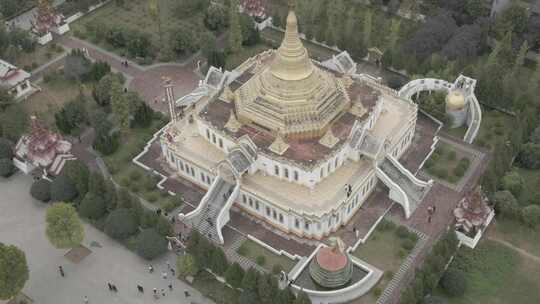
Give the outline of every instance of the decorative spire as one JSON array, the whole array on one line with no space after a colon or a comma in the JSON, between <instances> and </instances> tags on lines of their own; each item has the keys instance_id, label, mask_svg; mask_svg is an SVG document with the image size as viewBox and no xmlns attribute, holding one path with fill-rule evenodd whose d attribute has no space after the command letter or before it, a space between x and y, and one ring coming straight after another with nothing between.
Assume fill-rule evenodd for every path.
<instances>
[{"instance_id":1,"label":"decorative spire","mask_svg":"<svg viewBox=\"0 0 540 304\"><path fill-rule=\"evenodd\" d=\"M294 0L289 0L288 2L289 10L291 10L291 11L295 9L296 3L296 1Z\"/></svg>"},{"instance_id":2,"label":"decorative spire","mask_svg":"<svg viewBox=\"0 0 540 304\"><path fill-rule=\"evenodd\" d=\"M313 64L309 58L307 50L303 45L300 39L298 31L298 23L296 15L294 11L294 0L289 0L289 12L287 17L286 28L284 38L280 46L277 51L276 56L270 67L272 74L276 77L285 80L299 80L307 78L313 71Z\"/></svg>"}]
</instances>

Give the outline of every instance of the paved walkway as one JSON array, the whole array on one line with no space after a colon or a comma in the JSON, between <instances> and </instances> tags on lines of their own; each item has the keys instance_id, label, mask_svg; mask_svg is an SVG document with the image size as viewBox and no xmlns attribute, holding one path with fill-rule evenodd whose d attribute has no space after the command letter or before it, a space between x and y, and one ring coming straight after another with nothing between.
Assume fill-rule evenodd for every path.
<instances>
[{"instance_id":1,"label":"paved walkway","mask_svg":"<svg viewBox=\"0 0 540 304\"><path fill-rule=\"evenodd\" d=\"M497 242L514 250L526 257L529 258L538 263L540 263L540 257L537 256L532 254L527 251L508 242L504 240L495 237L489 236L488 238L489 240Z\"/></svg>"},{"instance_id":2,"label":"paved walkway","mask_svg":"<svg viewBox=\"0 0 540 304\"><path fill-rule=\"evenodd\" d=\"M109 304L113 303L130 304L144 304L153 302L152 288L165 289L167 295L159 299L160 303L180 304L199 303L213 303L201 296L199 292L188 286L184 283L169 276L169 280L162 279L160 273L166 269L165 261L175 262L175 255L171 253L158 260L153 261L156 272L150 275L146 270L147 262L89 224L84 224L86 237L83 244L92 250L91 254L78 264L74 264L63 257L67 250L56 250L45 237L45 211L46 205L35 200L28 194L32 181L31 177L18 173L10 179L0 179L0 239L3 243L15 245L25 251L30 271L30 277L23 291L37 303L48 304L72 304L83 303L83 296L88 295L91 304ZM110 293L106 285L107 282L112 282L118 287L119 293ZM65 268L66 278L60 277L57 271L59 264ZM145 289L145 294L139 294L136 289L136 284L141 284ZM187 289L192 295L187 301L182 293ZM173 291L169 292L167 287L169 283L173 284Z\"/></svg>"}]
</instances>

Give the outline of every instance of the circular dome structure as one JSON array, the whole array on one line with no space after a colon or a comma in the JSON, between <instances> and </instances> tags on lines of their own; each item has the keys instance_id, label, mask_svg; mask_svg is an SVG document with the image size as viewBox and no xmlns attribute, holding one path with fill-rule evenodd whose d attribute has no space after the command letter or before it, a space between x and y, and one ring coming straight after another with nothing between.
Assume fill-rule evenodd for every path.
<instances>
[{"instance_id":1,"label":"circular dome structure","mask_svg":"<svg viewBox=\"0 0 540 304\"><path fill-rule=\"evenodd\" d=\"M311 261L309 270L311 278L318 284L323 287L330 288L336 288L344 285L349 282L352 276L353 266L349 256L344 251L343 244L340 239L333 239L333 246L320 248L316 255Z\"/></svg>"},{"instance_id":2,"label":"circular dome structure","mask_svg":"<svg viewBox=\"0 0 540 304\"><path fill-rule=\"evenodd\" d=\"M464 96L462 92L458 90L453 90L451 91L450 91L446 98L446 106L448 110L452 111L461 110L465 108L466 106L466 101Z\"/></svg>"}]
</instances>

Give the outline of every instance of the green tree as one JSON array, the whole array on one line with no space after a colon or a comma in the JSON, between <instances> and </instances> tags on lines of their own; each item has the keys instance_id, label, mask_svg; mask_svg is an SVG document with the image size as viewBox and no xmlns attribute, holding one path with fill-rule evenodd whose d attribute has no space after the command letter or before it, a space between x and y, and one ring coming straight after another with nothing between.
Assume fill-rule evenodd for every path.
<instances>
[{"instance_id":1,"label":"green tree","mask_svg":"<svg viewBox=\"0 0 540 304\"><path fill-rule=\"evenodd\" d=\"M518 197L523 189L524 181L518 171L513 170L509 172L504 175L501 181L502 185L502 189L510 191L515 197Z\"/></svg>"},{"instance_id":2,"label":"green tree","mask_svg":"<svg viewBox=\"0 0 540 304\"><path fill-rule=\"evenodd\" d=\"M121 84L117 82L113 82L111 85L111 101L112 111L114 115L116 121L118 125L119 125L123 132L127 132L129 130L130 124L131 107L123 91Z\"/></svg>"},{"instance_id":3,"label":"green tree","mask_svg":"<svg viewBox=\"0 0 540 304\"><path fill-rule=\"evenodd\" d=\"M518 156L518 161L520 164L522 166L529 169L540 169L540 144L532 143L526 143L522 148Z\"/></svg>"},{"instance_id":4,"label":"green tree","mask_svg":"<svg viewBox=\"0 0 540 304\"><path fill-rule=\"evenodd\" d=\"M466 279L464 273L460 270L452 268L449 268L443 276L440 283L445 292L449 295L453 297L460 297L464 295L466 290Z\"/></svg>"},{"instance_id":5,"label":"green tree","mask_svg":"<svg viewBox=\"0 0 540 304\"><path fill-rule=\"evenodd\" d=\"M390 34L388 40L388 44L387 51L395 49L397 45L397 42L400 36L401 19L392 19L391 23Z\"/></svg>"},{"instance_id":6,"label":"green tree","mask_svg":"<svg viewBox=\"0 0 540 304\"><path fill-rule=\"evenodd\" d=\"M530 227L536 227L540 225L540 206L536 205L530 205L522 209L522 219L524 223Z\"/></svg>"},{"instance_id":7,"label":"green tree","mask_svg":"<svg viewBox=\"0 0 540 304\"><path fill-rule=\"evenodd\" d=\"M211 255L211 262L210 267L212 271L220 276L224 274L227 269L228 265L228 262L224 253L222 249L218 247L216 247L212 250Z\"/></svg>"},{"instance_id":8,"label":"green tree","mask_svg":"<svg viewBox=\"0 0 540 304\"><path fill-rule=\"evenodd\" d=\"M5 177L9 177L14 172L15 168L11 159L3 158L1 159L0 160L0 176Z\"/></svg>"},{"instance_id":9,"label":"green tree","mask_svg":"<svg viewBox=\"0 0 540 304\"><path fill-rule=\"evenodd\" d=\"M186 276L195 276L198 272L199 270L197 266L195 258L190 254L185 254L177 257L177 267L179 275Z\"/></svg>"},{"instance_id":10,"label":"green tree","mask_svg":"<svg viewBox=\"0 0 540 304\"><path fill-rule=\"evenodd\" d=\"M6 245L0 242L0 300L8 300L17 295L23 288L29 277L29 272L25 255L23 251L12 245Z\"/></svg>"},{"instance_id":11,"label":"green tree","mask_svg":"<svg viewBox=\"0 0 540 304\"><path fill-rule=\"evenodd\" d=\"M110 105L111 101L111 96L112 84L115 82L121 83L120 82L117 75L112 74L108 74L100 79L98 83L94 88L92 94L94 99L99 106L105 107Z\"/></svg>"},{"instance_id":12,"label":"green tree","mask_svg":"<svg viewBox=\"0 0 540 304\"><path fill-rule=\"evenodd\" d=\"M50 201L51 197L51 182L45 179L39 179L32 184L30 191L31 196L38 200L42 202L46 202Z\"/></svg>"},{"instance_id":13,"label":"green tree","mask_svg":"<svg viewBox=\"0 0 540 304\"><path fill-rule=\"evenodd\" d=\"M239 288L241 285L244 274L245 273L241 266L236 262L234 262L234 263L230 265L225 273L225 278L227 282L228 283L234 287Z\"/></svg>"},{"instance_id":14,"label":"green tree","mask_svg":"<svg viewBox=\"0 0 540 304\"><path fill-rule=\"evenodd\" d=\"M519 50L515 60L514 65L512 72L513 75L518 75L519 71L520 68L524 65L527 54L529 49L528 44L526 39L521 46Z\"/></svg>"},{"instance_id":15,"label":"green tree","mask_svg":"<svg viewBox=\"0 0 540 304\"><path fill-rule=\"evenodd\" d=\"M204 23L207 29L212 31L216 31L224 29L227 25L228 20L227 19L227 13L223 5L217 4L211 4L206 11L204 19Z\"/></svg>"},{"instance_id":16,"label":"green tree","mask_svg":"<svg viewBox=\"0 0 540 304\"><path fill-rule=\"evenodd\" d=\"M66 175L73 183L77 190L78 195L82 197L88 192L88 188L89 178L90 172L86 164L80 160L72 160L67 162L62 171L62 174Z\"/></svg>"},{"instance_id":17,"label":"green tree","mask_svg":"<svg viewBox=\"0 0 540 304\"><path fill-rule=\"evenodd\" d=\"M59 249L70 248L77 246L84 240L84 229L78 217L76 210L72 205L64 203L55 203L47 209L46 216L46 235L53 246Z\"/></svg>"},{"instance_id":18,"label":"green tree","mask_svg":"<svg viewBox=\"0 0 540 304\"><path fill-rule=\"evenodd\" d=\"M131 236L137 233L138 229L137 221L132 211L124 208L119 208L110 213L106 220L105 225L105 233L115 239L122 240L126 239Z\"/></svg>"},{"instance_id":19,"label":"green tree","mask_svg":"<svg viewBox=\"0 0 540 304\"><path fill-rule=\"evenodd\" d=\"M494 30L498 37L501 38L509 32L513 33L520 34L526 31L527 27L528 17L527 9L523 6L516 3L513 3L510 7L503 11L497 18L495 22Z\"/></svg>"},{"instance_id":20,"label":"green tree","mask_svg":"<svg viewBox=\"0 0 540 304\"><path fill-rule=\"evenodd\" d=\"M235 53L239 52L242 48L242 42L243 40L242 35L242 31L240 22L240 18L238 10L238 0L231 0L229 8L229 24L228 45L228 49L231 53Z\"/></svg>"},{"instance_id":21,"label":"green tree","mask_svg":"<svg viewBox=\"0 0 540 304\"><path fill-rule=\"evenodd\" d=\"M151 260L163 254L167 251L167 240L154 229L152 228L143 230L138 236L137 239L137 243L136 252L142 257L147 260Z\"/></svg>"},{"instance_id":22,"label":"green tree","mask_svg":"<svg viewBox=\"0 0 540 304\"><path fill-rule=\"evenodd\" d=\"M2 112L0 112L0 135L3 137L13 141L17 141L23 133L24 134L27 130L29 125L29 121L28 116L21 104L17 103L12 105L8 107Z\"/></svg>"},{"instance_id":23,"label":"green tree","mask_svg":"<svg viewBox=\"0 0 540 304\"><path fill-rule=\"evenodd\" d=\"M259 303L260 301L256 292L251 290L244 290L241 294L238 301L239 304L248 304Z\"/></svg>"},{"instance_id":24,"label":"green tree","mask_svg":"<svg viewBox=\"0 0 540 304\"><path fill-rule=\"evenodd\" d=\"M367 46L368 48L371 44L371 36L373 24L372 17L373 19L373 13L370 9L366 9L364 17L363 30L363 45Z\"/></svg>"},{"instance_id":25,"label":"green tree","mask_svg":"<svg viewBox=\"0 0 540 304\"><path fill-rule=\"evenodd\" d=\"M84 197L80 205L79 210L80 216L94 220L99 219L105 215L106 211L106 205L105 201L101 195L94 192L88 192Z\"/></svg>"},{"instance_id":26,"label":"green tree","mask_svg":"<svg viewBox=\"0 0 540 304\"><path fill-rule=\"evenodd\" d=\"M65 174L61 174L52 181L51 186L51 200L54 202L62 201L66 202L70 202L74 200L78 195L76 186Z\"/></svg>"},{"instance_id":27,"label":"green tree","mask_svg":"<svg viewBox=\"0 0 540 304\"><path fill-rule=\"evenodd\" d=\"M467 0L466 3L465 7L465 11L467 14L475 19L481 17L485 16L488 12L486 9L485 2L482 0Z\"/></svg>"},{"instance_id":28,"label":"green tree","mask_svg":"<svg viewBox=\"0 0 540 304\"><path fill-rule=\"evenodd\" d=\"M4 158L11 159L13 156L13 148L11 143L9 140L2 138L0 138L0 159Z\"/></svg>"},{"instance_id":29,"label":"green tree","mask_svg":"<svg viewBox=\"0 0 540 304\"><path fill-rule=\"evenodd\" d=\"M242 288L246 291L250 291L257 292L257 282L259 278L260 275L258 271L251 267L250 267L245 274L243 279L242 282Z\"/></svg>"},{"instance_id":30,"label":"green tree","mask_svg":"<svg viewBox=\"0 0 540 304\"><path fill-rule=\"evenodd\" d=\"M509 191L505 190L506 191L499 191L494 193L492 200L494 204L496 212L504 217L511 218L515 218L519 211L519 206L515 197Z\"/></svg>"},{"instance_id":31,"label":"green tree","mask_svg":"<svg viewBox=\"0 0 540 304\"><path fill-rule=\"evenodd\" d=\"M162 45L162 25L161 18L160 5L160 1L158 0L148 0L147 7L148 12L150 16L154 21L156 23L158 30L159 38L159 42L160 48Z\"/></svg>"},{"instance_id":32,"label":"green tree","mask_svg":"<svg viewBox=\"0 0 540 304\"><path fill-rule=\"evenodd\" d=\"M142 100L138 94L135 95L137 96L136 101L137 101L134 106L135 110L134 111L133 125L137 127L144 128L148 128L152 123L153 118L154 116L154 112L148 104Z\"/></svg>"},{"instance_id":33,"label":"green tree","mask_svg":"<svg viewBox=\"0 0 540 304\"><path fill-rule=\"evenodd\" d=\"M173 233L173 228L169 221L164 217L158 217L155 227L158 233L164 237L169 236L171 236Z\"/></svg>"},{"instance_id":34,"label":"green tree","mask_svg":"<svg viewBox=\"0 0 540 304\"><path fill-rule=\"evenodd\" d=\"M0 88L0 111L2 111L6 108L14 103L14 99L12 95L8 93L8 91L2 88ZM1 51L0 53L1 55Z\"/></svg>"}]
</instances>

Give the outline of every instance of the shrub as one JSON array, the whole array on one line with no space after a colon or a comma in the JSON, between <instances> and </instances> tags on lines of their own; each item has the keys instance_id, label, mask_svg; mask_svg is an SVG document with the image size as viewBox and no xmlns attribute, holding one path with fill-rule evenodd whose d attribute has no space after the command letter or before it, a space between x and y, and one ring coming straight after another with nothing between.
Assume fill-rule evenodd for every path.
<instances>
[{"instance_id":1,"label":"shrub","mask_svg":"<svg viewBox=\"0 0 540 304\"><path fill-rule=\"evenodd\" d=\"M11 144L9 140L2 138L0 138L0 159L11 159L13 156L13 152Z\"/></svg>"},{"instance_id":2,"label":"shrub","mask_svg":"<svg viewBox=\"0 0 540 304\"><path fill-rule=\"evenodd\" d=\"M126 239L131 236L135 234L138 230L137 221L133 214L130 210L124 208L120 208L110 213L106 220L105 227L105 233L113 238L121 240Z\"/></svg>"},{"instance_id":3,"label":"shrub","mask_svg":"<svg viewBox=\"0 0 540 304\"><path fill-rule=\"evenodd\" d=\"M51 184L51 200L54 202L60 201L69 202L73 200L77 195L77 190L75 185L68 177L64 175L60 175L53 180Z\"/></svg>"},{"instance_id":4,"label":"shrub","mask_svg":"<svg viewBox=\"0 0 540 304\"><path fill-rule=\"evenodd\" d=\"M152 203L156 202L158 199L158 198L157 194L152 192L153 193L149 193L146 197L147 200Z\"/></svg>"},{"instance_id":5,"label":"shrub","mask_svg":"<svg viewBox=\"0 0 540 304\"><path fill-rule=\"evenodd\" d=\"M158 233L165 237L166 236L170 236L173 232L172 226L171 225L169 221L164 217L159 216L156 223L155 227Z\"/></svg>"},{"instance_id":6,"label":"shrub","mask_svg":"<svg viewBox=\"0 0 540 304\"><path fill-rule=\"evenodd\" d=\"M256 263L261 266L262 266L266 263L266 259L265 256L262 256L260 255L256 257Z\"/></svg>"},{"instance_id":7,"label":"shrub","mask_svg":"<svg viewBox=\"0 0 540 304\"><path fill-rule=\"evenodd\" d=\"M272 274L277 275L281 273L284 269L283 269L282 265L278 264L274 264L276 265L273 265L272 270Z\"/></svg>"},{"instance_id":8,"label":"shrub","mask_svg":"<svg viewBox=\"0 0 540 304\"><path fill-rule=\"evenodd\" d=\"M138 237L137 240L136 252L145 259L150 260L155 258L163 254L167 251L167 240L154 229L150 228L151 229L146 229L141 232Z\"/></svg>"},{"instance_id":9,"label":"shrub","mask_svg":"<svg viewBox=\"0 0 540 304\"><path fill-rule=\"evenodd\" d=\"M396 224L393 222L389 220L385 219L383 219L379 224L378 228L382 231L391 230L397 229L396 228Z\"/></svg>"},{"instance_id":10,"label":"shrub","mask_svg":"<svg viewBox=\"0 0 540 304\"><path fill-rule=\"evenodd\" d=\"M430 159L431 159L436 162L437 161L440 159L440 151L437 150L433 152Z\"/></svg>"},{"instance_id":11,"label":"shrub","mask_svg":"<svg viewBox=\"0 0 540 304\"><path fill-rule=\"evenodd\" d=\"M409 239L406 239L402 241L401 245L404 249L409 251L413 249L415 245L415 242L413 240Z\"/></svg>"},{"instance_id":12,"label":"shrub","mask_svg":"<svg viewBox=\"0 0 540 304\"><path fill-rule=\"evenodd\" d=\"M50 201L51 197L51 184L48 180L44 179L39 179L33 183L30 190L30 195L31 193L32 197L42 202L46 202Z\"/></svg>"},{"instance_id":13,"label":"shrub","mask_svg":"<svg viewBox=\"0 0 540 304\"><path fill-rule=\"evenodd\" d=\"M218 247L214 247L211 253L210 269L215 273L219 275L223 275L227 269L228 267L228 262L224 253L222 249Z\"/></svg>"},{"instance_id":14,"label":"shrub","mask_svg":"<svg viewBox=\"0 0 540 304\"><path fill-rule=\"evenodd\" d=\"M379 287L377 287L373 289L374 296L378 298L382 293L382 289Z\"/></svg>"},{"instance_id":15,"label":"shrub","mask_svg":"<svg viewBox=\"0 0 540 304\"><path fill-rule=\"evenodd\" d=\"M492 200L495 206L496 212L504 217L511 218L516 218L518 214L519 210L519 206L516 199L510 191L504 190L506 191L499 191L494 194Z\"/></svg>"},{"instance_id":16,"label":"shrub","mask_svg":"<svg viewBox=\"0 0 540 304\"><path fill-rule=\"evenodd\" d=\"M5 177L9 177L14 172L15 168L11 159L3 158L4 159L0 159L0 176Z\"/></svg>"},{"instance_id":17,"label":"shrub","mask_svg":"<svg viewBox=\"0 0 540 304\"><path fill-rule=\"evenodd\" d=\"M524 181L520 174L516 171L511 171L507 173L506 173L502 179L501 181L502 185L502 189L510 191L515 197L519 196L523 188L524 182Z\"/></svg>"},{"instance_id":18,"label":"shrub","mask_svg":"<svg viewBox=\"0 0 540 304\"><path fill-rule=\"evenodd\" d=\"M105 201L101 195L89 192L84 197L80 205L79 210L80 216L91 219L96 220L104 216L106 212L106 205Z\"/></svg>"},{"instance_id":19,"label":"shrub","mask_svg":"<svg viewBox=\"0 0 540 304\"><path fill-rule=\"evenodd\" d=\"M405 239L409 237L409 233L408 229L404 226L399 226L396 230L395 232L398 237L402 239Z\"/></svg>"},{"instance_id":20,"label":"shrub","mask_svg":"<svg viewBox=\"0 0 540 304\"><path fill-rule=\"evenodd\" d=\"M525 224L531 227L536 227L540 225L540 206L536 205L530 205L522 209L522 219Z\"/></svg>"},{"instance_id":21,"label":"shrub","mask_svg":"<svg viewBox=\"0 0 540 304\"><path fill-rule=\"evenodd\" d=\"M249 251L246 245L244 244L246 243L242 243L239 247L238 246L237 253L242 256L246 256L249 252Z\"/></svg>"},{"instance_id":22,"label":"shrub","mask_svg":"<svg viewBox=\"0 0 540 304\"><path fill-rule=\"evenodd\" d=\"M442 287L449 296L456 297L463 296L466 290L466 279L464 273L460 270L452 268L449 268L443 276L440 283Z\"/></svg>"},{"instance_id":23,"label":"shrub","mask_svg":"<svg viewBox=\"0 0 540 304\"><path fill-rule=\"evenodd\" d=\"M227 270L225 273L225 278L227 282L228 283L234 287L238 288L240 287L245 273L241 266L236 262L235 262L227 268Z\"/></svg>"},{"instance_id":24,"label":"shrub","mask_svg":"<svg viewBox=\"0 0 540 304\"><path fill-rule=\"evenodd\" d=\"M184 276L195 276L198 272L199 270L195 259L192 255L188 253L188 254L181 255L177 257L177 268L179 275Z\"/></svg>"}]
</instances>

